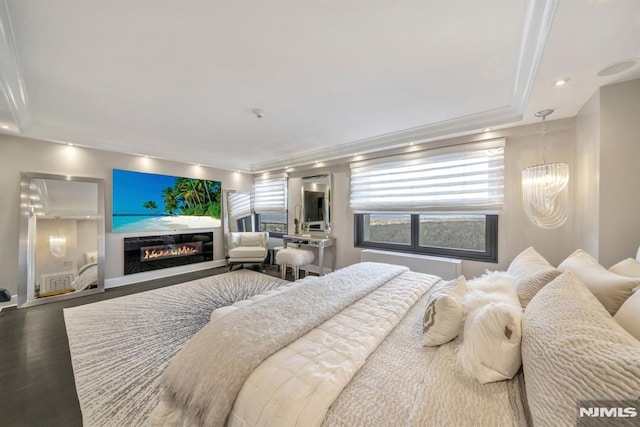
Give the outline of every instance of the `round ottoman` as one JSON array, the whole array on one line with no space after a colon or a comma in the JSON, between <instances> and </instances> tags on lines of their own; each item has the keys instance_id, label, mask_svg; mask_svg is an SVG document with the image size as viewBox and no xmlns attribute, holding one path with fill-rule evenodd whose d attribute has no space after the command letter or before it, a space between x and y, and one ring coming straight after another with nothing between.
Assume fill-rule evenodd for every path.
<instances>
[{"instance_id":1,"label":"round ottoman","mask_svg":"<svg viewBox=\"0 0 640 427\"><path fill-rule=\"evenodd\" d=\"M298 280L300 267L310 264L314 261L315 257L314 253L312 251L296 248L291 248L287 247L278 251L276 255L276 263L280 265L282 277L284 279L286 275L286 270L287 266L291 267L293 272L294 280ZM306 270L305 275L306 277Z\"/></svg>"}]
</instances>

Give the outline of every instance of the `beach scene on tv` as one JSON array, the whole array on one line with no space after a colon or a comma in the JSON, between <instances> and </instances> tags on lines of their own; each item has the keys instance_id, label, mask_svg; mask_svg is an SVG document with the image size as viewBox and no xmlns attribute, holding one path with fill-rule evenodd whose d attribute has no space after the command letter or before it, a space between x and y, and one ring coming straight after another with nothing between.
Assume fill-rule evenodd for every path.
<instances>
[{"instance_id":1,"label":"beach scene on tv","mask_svg":"<svg viewBox=\"0 0 640 427\"><path fill-rule=\"evenodd\" d=\"M113 169L112 232L152 231L213 228L221 227L221 183L216 181L179 177Z\"/></svg>"}]
</instances>

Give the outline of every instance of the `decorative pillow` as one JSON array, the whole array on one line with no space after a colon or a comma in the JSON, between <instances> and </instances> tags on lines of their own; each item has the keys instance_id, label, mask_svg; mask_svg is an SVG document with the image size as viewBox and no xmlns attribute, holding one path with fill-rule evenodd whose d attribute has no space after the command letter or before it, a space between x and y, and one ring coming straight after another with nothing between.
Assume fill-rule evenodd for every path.
<instances>
[{"instance_id":1,"label":"decorative pillow","mask_svg":"<svg viewBox=\"0 0 640 427\"><path fill-rule=\"evenodd\" d=\"M437 284L428 299L423 324L423 346L439 346L454 339L460 332L464 318L464 309L462 305L462 298L466 290L466 281L463 275L452 281L442 281Z\"/></svg>"},{"instance_id":2,"label":"decorative pillow","mask_svg":"<svg viewBox=\"0 0 640 427\"><path fill-rule=\"evenodd\" d=\"M523 366L526 382L526 394L534 425L546 426L574 425L579 417L578 408L580 404L589 405L589 400L616 400L637 398L640 386L640 342L634 339L618 325L583 283L571 273L564 273L544 287L531 301L524 312L522 327L523 334L522 347Z\"/></svg>"},{"instance_id":3,"label":"decorative pillow","mask_svg":"<svg viewBox=\"0 0 640 427\"><path fill-rule=\"evenodd\" d=\"M640 262L632 258L628 258L620 262L609 268L609 271L623 276L636 278L640 278Z\"/></svg>"},{"instance_id":4,"label":"decorative pillow","mask_svg":"<svg viewBox=\"0 0 640 427\"><path fill-rule=\"evenodd\" d=\"M252 234L244 234L240 235L240 246L261 246L263 245L262 241L262 237L260 234L256 234L250 233Z\"/></svg>"},{"instance_id":5,"label":"decorative pillow","mask_svg":"<svg viewBox=\"0 0 640 427\"><path fill-rule=\"evenodd\" d=\"M456 344L456 362L465 374L475 378L482 384L513 378L521 364L520 347L522 310L513 283L513 277L505 272L493 272L468 282L468 290L464 298L464 306L467 312L462 332Z\"/></svg>"},{"instance_id":6,"label":"decorative pillow","mask_svg":"<svg viewBox=\"0 0 640 427\"><path fill-rule=\"evenodd\" d=\"M614 318L623 328L637 339L640 340L640 292L636 292L625 301L615 315Z\"/></svg>"},{"instance_id":7,"label":"decorative pillow","mask_svg":"<svg viewBox=\"0 0 640 427\"><path fill-rule=\"evenodd\" d=\"M640 285L640 278L633 278L625 277L607 270L599 264L597 260L583 250L579 249L573 253L558 266L560 270L572 272L575 276L583 282L609 312L613 316L629 296L630 296L634 288Z\"/></svg>"},{"instance_id":8,"label":"decorative pillow","mask_svg":"<svg viewBox=\"0 0 640 427\"><path fill-rule=\"evenodd\" d=\"M97 251L87 251L89 252L85 252L84 255L85 264L89 264L96 263L98 262L98 258Z\"/></svg>"},{"instance_id":9,"label":"decorative pillow","mask_svg":"<svg viewBox=\"0 0 640 427\"><path fill-rule=\"evenodd\" d=\"M545 286L552 281L562 273L561 271L555 268L548 268L524 276L516 281L516 289L522 308L526 308L531 299Z\"/></svg>"},{"instance_id":10,"label":"decorative pillow","mask_svg":"<svg viewBox=\"0 0 640 427\"><path fill-rule=\"evenodd\" d=\"M546 270L550 268L555 268L549 262L532 247L529 247L514 258L509 267L507 272L516 278L520 279L527 275L537 272L541 270Z\"/></svg>"}]
</instances>

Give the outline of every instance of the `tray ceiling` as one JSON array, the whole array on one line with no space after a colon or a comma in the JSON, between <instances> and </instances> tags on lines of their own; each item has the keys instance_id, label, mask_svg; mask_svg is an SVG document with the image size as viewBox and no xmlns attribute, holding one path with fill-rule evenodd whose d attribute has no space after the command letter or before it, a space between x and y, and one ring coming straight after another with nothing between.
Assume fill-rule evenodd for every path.
<instances>
[{"instance_id":1,"label":"tray ceiling","mask_svg":"<svg viewBox=\"0 0 640 427\"><path fill-rule=\"evenodd\" d=\"M5 0L0 16L4 36L0 44L3 98L0 108L0 132L115 151L251 172L329 159L499 126L534 122L533 112L545 108L557 109L554 119L573 116L599 85L640 75L637 68L605 78L595 76L600 69L618 60L640 57L640 8L635 0L591 1L457 0L445 2L333 1L182 1L68 0L60 3L43 0ZM568 87L554 88L551 82L564 77L571 77ZM259 119L252 110L263 109L264 117Z\"/></svg>"}]
</instances>

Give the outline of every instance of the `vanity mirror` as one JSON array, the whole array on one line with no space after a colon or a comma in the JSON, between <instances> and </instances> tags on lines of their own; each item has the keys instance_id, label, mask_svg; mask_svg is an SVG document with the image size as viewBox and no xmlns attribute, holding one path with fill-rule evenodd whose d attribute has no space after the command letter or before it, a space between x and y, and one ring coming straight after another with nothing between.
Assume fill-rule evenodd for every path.
<instances>
[{"instance_id":1,"label":"vanity mirror","mask_svg":"<svg viewBox=\"0 0 640 427\"><path fill-rule=\"evenodd\" d=\"M104 181L100 179L23 172L21 176L20 230L18 292L18 307L25 307L104 291Z\"/></svg>"},{"instance_id":2,"label":"vanity mirror","mask_svg":"<svg viewBox=\"0 0 640 427\"><path fill-rule=\"evenodd\" d=\"M302 178L302 222L307 225L309 231L321 231L330 232L331 224L331 184L332 178L331 174L326 174Z\"/></svg>"}]
</instances>

